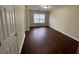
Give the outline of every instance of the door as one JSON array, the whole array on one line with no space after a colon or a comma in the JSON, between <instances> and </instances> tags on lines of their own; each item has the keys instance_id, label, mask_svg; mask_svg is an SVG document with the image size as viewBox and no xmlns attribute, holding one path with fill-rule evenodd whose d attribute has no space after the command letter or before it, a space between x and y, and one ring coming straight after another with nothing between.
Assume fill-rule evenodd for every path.
<instances>
[{"instance_id":1,"label":"door","mask_svg":"<svg viewBox=\"0 0 79 59\"><path fill-rule=\"evenodd\" d=\"M11 53L14 54L12 53L17 53L17 43L16 36L16 32L15 28L16 30L15 24L14 11L13 6L1 6L0 11L0 32L1 30L0 35L0 46L1 50L0 48L0 53Z\"/></svg>"}]
</instances>

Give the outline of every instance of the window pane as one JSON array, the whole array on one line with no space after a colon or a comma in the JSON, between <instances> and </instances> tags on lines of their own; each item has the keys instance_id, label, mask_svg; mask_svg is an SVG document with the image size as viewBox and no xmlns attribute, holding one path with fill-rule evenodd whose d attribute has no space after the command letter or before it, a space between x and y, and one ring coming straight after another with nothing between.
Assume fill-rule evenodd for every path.
<instances>
[{"instance_id":1,"label":"window pane","mask_svg":"<svg viewBox=\"0 0 79 59\"><path fill-rule=\"evenodd\" d=\"M40 18L45 18L45 14L40 14Z\"/></svg>"},{"instance_id":2,"label":"window pane","mask_svg":"<svg viewBox=\"0 0 79 59\"><path fill-rule=\"evenodd\" d=\"M40 14L40 23L45 23L45 14Z\"/></svg>"},{"instance_id":3,"label":"window pane","mask_svg":"<svg viewBox=\"0 0 79 59\"><path fill-rule=\"evenodd\" d=\"M39 23L39 18L34 18L34 23Z\"/></svg>"},{"instance_id":4,"label":"window pane","mask_svg":"<svg viewBox=\"0 0 79 59\"><path fill-rule=\"evenodd\" d=\"M34 19L34 23L45 23L45 14L35 14L33 15Z\"/></svg>"},{"instance_id":5,"label":"window pane","mask_svg":"<svg viewBox=\"0 0 79 59\"><path fill-rule=\"evenodd\" d=\"M40 18L40 23L45 23L45 22L44 18Z\"/></svg>"},{"instance_id":6,"label":"window pane","mask_svg":"<svg viewBox=\"0 0 79 59\"><path fill-rule=\"evenodd\" d=\"M39 14L34 14L34 23L39 23Z\"/></svg>"},{"instance_id":7,"label":"window pane","mask_svg":"<svg viewBox=\"0 0 79 59\"><path fill-rule=\"evenodd\" d=\"M39 18L39 14L34 14L34 18Z\"/></svg>"}]
</instances>

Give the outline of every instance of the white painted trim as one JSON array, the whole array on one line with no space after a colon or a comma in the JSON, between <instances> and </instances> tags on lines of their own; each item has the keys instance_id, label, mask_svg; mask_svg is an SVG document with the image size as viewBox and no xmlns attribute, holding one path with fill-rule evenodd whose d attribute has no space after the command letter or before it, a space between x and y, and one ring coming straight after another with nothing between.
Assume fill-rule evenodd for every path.
<instances>
[{"instance_id":1,"label":"white painted trim","mask_svg":"<svg viewBox=\"0 0 79 59\"><path fill-rule=\"evenodd\" d=\"M19 50L19 54L20 54L22 49L25 37L25 34L24 37L23 37L21 45Z\"/></svg>"},{"instance_id":2,"label":"white painted trim","mask_svg":"<svg viewBox=\"0 0 79 59\"><path fill-rule=\"evenodd\" d=\"M68 36L69 37L73 38L74 40L79 41L78 39L62 31L57 29L50 26L52 28Z\"/></svg>"},{"instance_id":3,"label":"white painted trim","mask_svg":"<svg viewBox=\"0 0 79 59\"><path fill-rule=\"evenodd\" d=\"M30 29L26 29L25 31L30 31Z\"/></svg>"}]
</instances>

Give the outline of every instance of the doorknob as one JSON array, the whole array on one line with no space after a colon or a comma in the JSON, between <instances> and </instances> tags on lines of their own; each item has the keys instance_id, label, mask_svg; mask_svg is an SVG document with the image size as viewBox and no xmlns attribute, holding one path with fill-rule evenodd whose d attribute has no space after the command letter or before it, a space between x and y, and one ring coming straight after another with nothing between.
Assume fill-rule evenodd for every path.
<instances>
[{"instance_id":1,"label":"doorknob","mask_svg":"<svg viewBox=\"0 0 79 59\"><path fill-rule=\"evenodd\" d=\"M14 36L17 36L17 33L15 33Z\"/></svg>"}]
</instances>

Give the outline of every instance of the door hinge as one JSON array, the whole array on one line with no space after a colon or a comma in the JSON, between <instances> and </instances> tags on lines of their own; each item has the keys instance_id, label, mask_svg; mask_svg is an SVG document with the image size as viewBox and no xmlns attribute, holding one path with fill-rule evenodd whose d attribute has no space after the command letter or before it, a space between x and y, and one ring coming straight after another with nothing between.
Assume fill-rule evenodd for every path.
<instances>
[{"instance_id":1,"label":"door hinge","mask_svg":"<svg viewBox=\"0 0 79 59\"><path fill-rule=\"evenodd\" d=\"M1 45L1 40L0 42L0 47Z\"/></svg>"}]
</instances>

